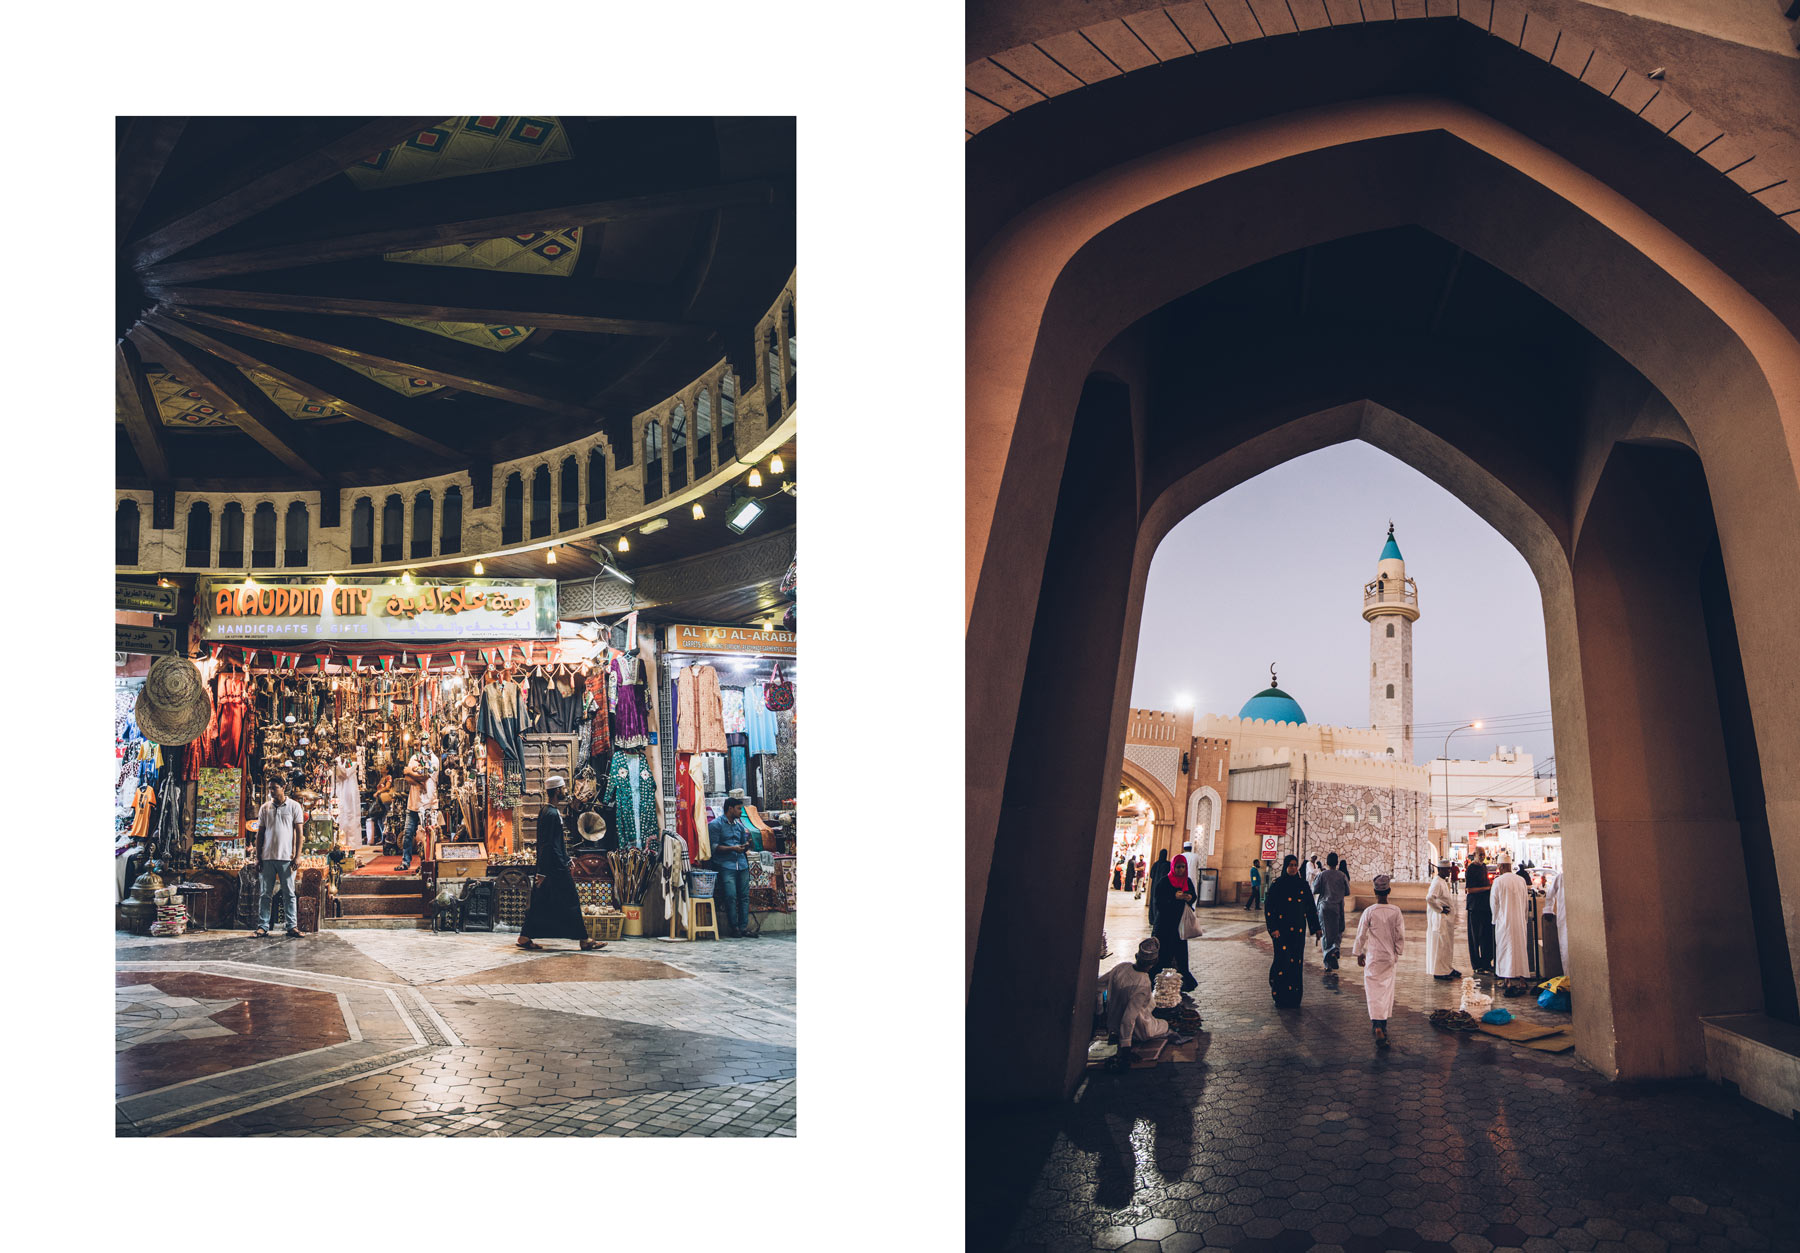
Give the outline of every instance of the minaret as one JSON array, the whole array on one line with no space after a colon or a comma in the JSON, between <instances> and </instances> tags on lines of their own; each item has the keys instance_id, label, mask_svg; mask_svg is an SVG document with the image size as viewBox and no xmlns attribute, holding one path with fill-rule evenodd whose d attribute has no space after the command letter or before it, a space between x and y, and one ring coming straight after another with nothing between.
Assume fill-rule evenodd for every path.
<instances>
[{"instance_id":1,"label":"minaret","mask_svg":"<svg viewBox=\"0 0 1800 1253\"><path fill-rule=\"evenodd\" d=\"M1371 725L1385 735L1391 755L1404 764L1413 764L1413 723L1412 628L1419 615L1416 584L1405 575L1405 566L1390 523L1387 539L1379 557L1377 578L1365 586L1363 617L1371 626L1370 648L1371 674L1369 681Z\"/></svg>"}]
</instances>

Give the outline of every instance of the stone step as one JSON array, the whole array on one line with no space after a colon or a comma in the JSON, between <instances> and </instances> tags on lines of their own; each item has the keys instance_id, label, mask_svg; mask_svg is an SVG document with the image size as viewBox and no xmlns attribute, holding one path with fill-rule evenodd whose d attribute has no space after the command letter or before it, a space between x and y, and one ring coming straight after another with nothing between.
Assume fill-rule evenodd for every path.
<instances>
[{"instance_id":1,"label":"stone step","mask_svg":"<svg viewBox=\"0 0 1800 1253\"><path fill-rule=\"evenodd\" d=\"M323 930L367 929L408 930L429 929L430 923L424 917L405 915L363 915L328 919L321 924Z\"/></svg>"},{"instance_id":2,"label":"stone step","mask_svg":"<svg viewBox=\"0 0 1800 1253\"><path fill-rule=\"evenodd\" d=\"M416 877L346 875L341 878L339 885L340 896L375 896L418 895L422 894L422 881Z\"/></svg>"},{"instance_id":3,"label":"stone step","mask_svg":"<svg viewBox=\"0 0 1800 1253\"><path fill-rule=\"evenodd\" d=\"M425 902L419 897L380 896L339 896L339 903L345 916L422 916L425 911Z\"/></svg>"}]
</instances>

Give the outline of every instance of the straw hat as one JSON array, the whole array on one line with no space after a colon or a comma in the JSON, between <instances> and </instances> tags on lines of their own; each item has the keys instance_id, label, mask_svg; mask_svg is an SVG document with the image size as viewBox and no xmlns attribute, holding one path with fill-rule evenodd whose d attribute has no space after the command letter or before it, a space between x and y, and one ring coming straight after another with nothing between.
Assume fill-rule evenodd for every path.
<instances>
[{"instance_id":1,"label":"straw hat","mask_svg":"<svg viewBox=\"0 0 1800 1253\"><path fill-rule=\"evenodd\" d=\"M146 737L162 745L181 745L189 743L205 731L213 711L200 670L188 659L162 656L154 662L136 701L134 719Z\"/></svg>"}]
</instances>

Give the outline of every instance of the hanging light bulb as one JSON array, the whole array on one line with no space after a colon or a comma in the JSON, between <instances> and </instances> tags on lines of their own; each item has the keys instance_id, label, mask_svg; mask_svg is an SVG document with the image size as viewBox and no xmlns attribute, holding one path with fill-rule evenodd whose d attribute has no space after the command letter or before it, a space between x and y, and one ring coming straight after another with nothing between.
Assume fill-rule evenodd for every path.
<instances>
[{"instance_id":1,"label":"hanging light bulb","mask_svg":"<svg viewBox=\"0 0 1800 1253\"><path fill-rule=\"evenodd\" d=\"M703 505L697 500L692 507L692 515L695 520L703 520L705 516Z\"/></svg>"},{"instance_id":2,"label":"hanging light bulb","mask_svg":"<svg viewBox=\"0 0 1800 1253\"><path fill-rule=\"evenodd\" d=\"M630 551L630 543L628 537L621 535L618 541L617 551L622 552L626 552Z\"/></svg>"},{"instance_id":3,"label":"hanging light bulb","mask_svg":"<svg viewBox=\"0 0 1800 1253\"><path fill-rule=\"evenodd\" d=\"M403 573L402 583L409 585L413 583L412 571L408 570Z\"/></svg>"},{"instance_id":4,"label":"hanging light bulb","mask_svg":"<svg viewBox=\"0 0 1800 1253\"><path fill-rule=\"evenodd\" d=\"M771 473L779 474L784 472L785 467L783 460L779 454L777 454L771 457L769 465Z\"/></svg>"},{"instance_id":5,"label":"hanging light bulb","mask_svg":"<svg viewBox=\"0 0 1800 1253\"><path fill-rule=\"evenodd\" d=\"M477 560L473 568L473 573L477 576L482 576L486 572L483 563L479 560Z\"/></svg>"},{"instance_id":6,"label":"hanging light bulb","mask_svg":"<svg viewBox=\"0 0 1800 1253\"><path fill-rule=\"evenodd\" d=\"M557 563L556 549L553 547L548 550L547 559L547 564L553 565Z\"/></svg>"},{"instance_id":7,"label":"hanging light bulb","mask_svg":"<svg viewBox=\"0 0 1800 1253\"><path fill-rule=\"evenodd\" d=\"M759 487L763 484L760 470L753 468L749 473L747 480L748 486L753 487Z\"/></svg>"}]
</instances>

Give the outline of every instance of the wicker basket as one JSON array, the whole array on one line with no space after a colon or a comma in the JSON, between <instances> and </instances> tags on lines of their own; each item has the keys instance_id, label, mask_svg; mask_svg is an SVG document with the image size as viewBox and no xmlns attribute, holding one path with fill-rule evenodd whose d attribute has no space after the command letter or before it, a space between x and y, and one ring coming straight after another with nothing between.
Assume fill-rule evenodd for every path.
<instances>
[{"instance_id":1,"label":"wicker basket","mask_svg":"<svg viewBox=\"0 0 1800 1253\"><path fill-rule=\"evenodd\" d=\"M620 939L625 918L623 913L582 916L589 940L603 942L610 942Z\"/></svg>"},{"instance_id":2,"label":"wicker basket","mask_svg":"<svg viewBox=\"0 0 1800 1253\"><path fill-rule=\"evenodd\" d=\"M717 871L689 870L688 875L689 894L694 899L709 899L713 897L717 875Z\"/></svg>"}]
</instances>

